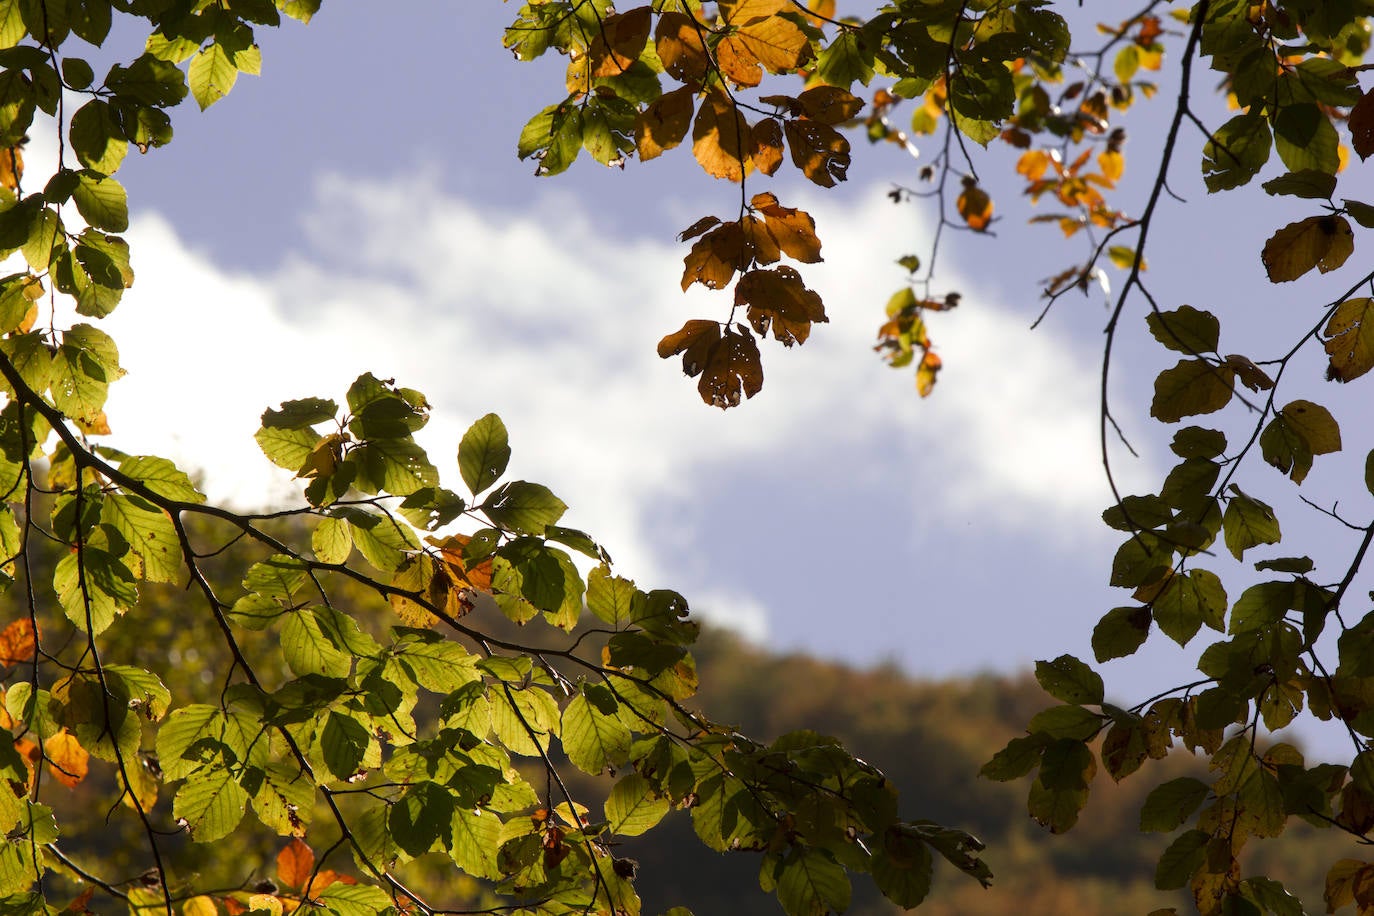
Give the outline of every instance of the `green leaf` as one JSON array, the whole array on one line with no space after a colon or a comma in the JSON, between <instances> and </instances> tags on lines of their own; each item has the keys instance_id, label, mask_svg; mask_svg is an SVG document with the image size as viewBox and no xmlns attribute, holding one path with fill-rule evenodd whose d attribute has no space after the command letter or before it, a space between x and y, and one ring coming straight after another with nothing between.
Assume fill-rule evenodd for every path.
<instances>
[{"instance_id":1,"label":"green leaf","mask_svg":"<svg viewBox=\"0 0 1374 916\"><path fill-rule=\"evenodd\" d=\"M438 487L439 477L437 469L430 463L424 450L411 439L369 439L355 449L350 456L358 469L355 484L365 492L374 494L383 491L394 495L405 496L424 488Z\"/></svg>"},{"instance_id":2,"label":"green leaf","mask_svg":"<svg viewBox=\"0 0 1374 916\"><path fill-rule=\"evenodd\" d=\"M1038 777L1032 785L1028 797L1028 811L1033 818L1056 834L1066 831L1075 824L1089 794L1089 786L1097 767L1092 752L1082 741L1066 738L1056 741L1046 748Z\"/></svg>"},{"instance_id":3,"label":"green leaf","mask_svg":"<svg viewBox=\"0 0 1374 916\"><path fill-rule=\"evenodd\" d=\"M1262 186L1266 193L1273 195L1286 195L1309 199L1331 199L1337 183L1336 175L1312 169L1305 169L1292 172L1266 182Z\"/></svg>"},{"instance_id":4,"label":"green leaf","mask_svg":"<svg viewBox=\"0 0 1374 916\"><path fill-rule=\"evenodd\" d=\"M1228 500L1222 523L1226 546L1237 560L1242 559L1244 551L1258 545L1277 543L1281 538L1279 523L1269 505L1245 495L1237 486L1231 485L1232 496Z\"/></svg>"},{"instance_id":5,"label":"green leaf","mask_svg":"<svg viewBox=\"0 0 1374 916\"><path fill-rule=\"evenodd\" d=\"M361 770L371 742L370 736L365 726L355 718L340 712L328 712L316 737L318 752L327 769L338 779L347 781L355 777Z\"/></svg>"},{"instance_id":6,"label":"green leaf","mask_svg":"<svg viewBox=\"0 0 1374 916\"><path fill-rule=\"evenodd\" d=\"M488 413L467 430L458 446L458 467L469 490L475 497L502 477L511 458L510 438L501 417Z\"/></svg>"},{"instance_id":7,"label":"green leaf","mask_svg":"<svg viewBox=\"0 0 1374 916\"><path fill-rule=\"evenodd\" d=\"M305 398L285 401L281 403L280 409L266 409L261 416L261 423L264 428L273 429L304 430L316 424L333 420L339 411L336 401L320 398Z\"/></svg>"},{"instance_id":8,"label":"green leaf","mask_svg":"<svg viewBox=\"0 0 1374 916\"><path fill-rule=\"evenodd\" d=\"M1334 175L1339 166L1339 137L1328 116L1315 104L1294 104L1281 107L1274 118L1274 146L1284 164L1292 172L1311 170Z\"/></svg>"},{"instance_id":9,"label":"green leaf","mask_svg":"<svg viewBox=\"0 0 1374 916\"><path fill-rule=\"evenodd\" d=\"M601 709L589 702L585 691L576 696L563 712L563 726L561 734L564 752L578 769L593 776L599 775L609 767L620 767L630 757L630 731L616 715L617 705L612 697L609 710Z\"/></svg>"},{"instance_id":10,"label":"green leaf","mask_svg":"<svg viewBox=\"0 0 1374 916\"><path fill-rule=\"evenodd\" d=\"M980 770L979 776L997 781L1008 781L1022 777L1039 765L1045 748L1052 741L1045 734L1034 734L1014 738L987 763Z\"/></svg>"},{"instance_id":11,"label":"green leaf","mask_svg":"<svg viewBox=\"0 0 1374 916\"><path fill-rule=\"evenodd\" d=\"M347 677L352 669L352 657L338 647L322 632L319 621L311 610L296 610L285 614L281 634L281 646L283 658L294 673L300 676L315 674L338 678Z\"/></svg>"},{"instance_id":12,"label":"green leaf","mask_svg":"<svg viewBox=\"0 0 1374 916\"><path fill-rule=\"evenodd\" d=\"M129 227L127 195L123 187L113 179L89 172L83 172L71 197L82 217L91 227L116 232L123 232Z\"/></svg>"},{"instance_id":13,"label":"green leaf","mask_svg":"<svg viewBox=\"0 0 1374 916\"><path fill-rule=\"evenodd\" d=\"M1206 569L1194 569L1182 574L1174 575L1152 604L1154 618L1163 633L1182 646L1187 644L1204 623L1216 630L1221 630L1227 603L1227 597L1219 577Z\"/></svg>"},{"instance_id":14,"label":"green leaf","mask_svg":"<svg viewBox=\"0 0 1374 916\"><path fill-rule=\"evenodd\" d=\"M454 808L451 825L452 836L451 847L454 862L467 873L479 878L495 879L501 877L496 862L495 852L500 846L502 823L494 813L481 809L458 806Z\"/></svg>"},{"instance_id":15,"label":"green leaf","mask_svg":"<svg viewBox=\"0 0 1374 916\"><path fill-rule=\"evenodd\" d=\"M884 895L899 906L906 908L916 907L929 895L933 876L933 863L930 848L918 839L895 829L884 831L883 841L873 853L871 872L875 883Z\"/></svg>"},{"instance_id":16,"label":"green leaf","mask_svg":"<svg viewBox=\"0 0 1374 916\"><path fill-rule=\"evenodd\" d=\"M1075 657L1067 654L1050 661L1036 661L1035 675L1042 689L1062 702L1070 704L1099 704L1103 701L1104 689L1102 678L1087 665Z\"/></svg>"},{"instance_id":17,"label":"green leaf","mask_svg":"<svg viewBox=\"0 0 1374 916\"><path fill-rule=\"evenodd\" d=\"M1140 830L1146 832L1171 832L1187 821L1207 797L1209 789L1207 784L1193 777L1179 777L1160 784L1150 792L1142 806L1140 816Z\"/></svg>"},{"instance_id":18,"label":"green leaf","mask_svg":"<svg viewBox=\"0 0 1374 916\"><path fill-rule=\"evenodd\" d=\"M228 94L236 81L239 72L232 59L223 47L216 42L200 50L192 60L188 72L188 79L190 90L199 107L204 110Z\"/></svg>"},{"instance_id":19,"label":"green leaf","mask_svg":"<svg viewBox=\"0 0 1374 916\"><path fill-rule=\"evenodd\" d=\"M1257 175L1267 161L1271 150L1271 136L1269 124L1265 117L1257 112L1250 112L1232 118L1214 133L1204 146L1202 172L1209 193L1244 185Z\"/></svg>"},{"instance_id":20,"label":"green leaf","mask_svg":"<svg viewBox=\"0 0 1374 916\"><path fill-rule=\"evenodd\" d=\"M1220 321L1212 314L1186 305L1169 312L1153 311L1147 314L1147 322L1153 336L1168 349L1193 355L1199 355L1216 351L1219 343Z\"/></svg>"},{"instance_id":21,"label":"green leaf","mask_svg":"<svg viewBox=\"0 0 1374 916\"><path fill-rule=\"evenodd\" d=\"M102 505L102 520L120 533L143 562L143 578L156 582L177 582L183 575L183 561L181 547L176 530L170 517L163 511L140 497L115 493L107 496Z\"/></svg>"},{"instance_id":22,"label":"green leaf","mask_svg":"<svg viewBox=\"0 0 1374 916\"><path fill-rule=\"evenodd\" d=\"M670 806L667 799L659 796L649 781L637 773L631 772L621 778L612 789L605 803L605 818L609 822L611 832L625 836L640 836L656 825L667 813Z\"/></svg>"},{"instance_id":23,"label":"green leaf","mask_svg":"<svg viewBox=\"0 0 1374 916\"><path fill-rule=\"evenodd\" d=\"M196 487L188 475L167 459L150 456L123 456L118 466L121 472L136 479L153 492L167 499L186 503L203 504L206 498Z\"/></svg>"},{"instance_id":24,"label":"green leaf","mask_svg":"<svg viewBox=\"0 0 1374 916\"><path fill-rule=\"evenodd\" d=\"M426 853L441 839L451 837L455 806L453 796L442 787L432 782L422 782L408 789L388 810L388 827L397 844L410 855L417 857Z\"/></svg>"},{"instance_id":25,"label":"green leaf","mask_svg":"<svg viewBox=\"0 0 1374 916\"><path fill-rule=\"evenodd\" d=\"M544 486L523 481L514 481L504 485L489 495L480 508L496 526L515 533L537 535L542 534L547 526L557 523L568 507Z\"/></svg>"},{"instance_id":26,"label":"green leaf","mask_svg":"<svg viewBox=\"0 0 1374 916\"><path fill-rule=\"evenodd\" d=\"M1147 640L1151 621L1150 608L1142 606L1116 607L1106 613L1093 630L1092 643L1096 660L1102 662L1131 655Z\"/></svg>"},{"instance_id":27,"label":"green leaf","mask_svg":"<svg viewBox=\"0 0 1374 916\"><path fill-rule=\"evenodd\" d=\"M173 800L173 817L185 824L195 840L204 843L213 842L229 835L242 819L248 800L248 794L232 777L227 769L218 769L182 783Z\"/></svg>"},{"instance_id":28,"label":"green leaf","mask_svg":"<svg viewBox=\"0 0 1374 916\"><path fill-rule=\"evenodd\" d=\"M829 913L842 913L848 908L851 897L851 885L844 869L827 850L808 847L795 847L783 864L777 887L777 897L788 916L825 916Z\"/></svg>"},{"instance_id":29,"label":"green leaf","mask_svg":"<svg viewBox=\"0 0 1374 916\"><path fill-rule=\"evenodd\" d=\"M1160 857L1155 876L1155 886L1161 890L1170 890L1183 887L1204 862L1207 844L1210 839L1209 832L1193 829L1180 834L1170 845Z\"/></svg>"},{"instance_id":30,"label":"green leaf","mask_svg":"<svg viewBox=\"0 0 1374 916\"><path fill-rule=\"evenodd\" d=\"M1044 710L1034 716L1026 728L1033 735L1040 734L1057 739L1072 739L1080 741L1088 740L1099 731L1103 723L1103 718L1078 705L1061 705Z\"/></svg>"},{"instance_id":31,"label":"green leaf","mask_svg":"<svg viewBox=\"0 0 1374 916\"><path fill-rule=\"evenodd\" d=\"M860 34L852 30L844 30L832 40L828 46L822 50L817 59L817 74L825 84L841 88L848 88L855 80L866 86L874 76L874 53Z\"/></svg>"},{"instance_id":32,"label":"green leaf","mask_svg":"<svg viewBox=\"0 0 1374 916\"><path fill-rule=\"evenodd\" d=\"M1155 382L1155 391L1150 413L1155 418L1167 423L1178 422L1184 417L1214 412L1226 406L1232 397L1235 372L1229 366L1213 364L1203 359L1187 359L1180 361L1172 368L1160 373Z\"/></svg>"}]
</instances>

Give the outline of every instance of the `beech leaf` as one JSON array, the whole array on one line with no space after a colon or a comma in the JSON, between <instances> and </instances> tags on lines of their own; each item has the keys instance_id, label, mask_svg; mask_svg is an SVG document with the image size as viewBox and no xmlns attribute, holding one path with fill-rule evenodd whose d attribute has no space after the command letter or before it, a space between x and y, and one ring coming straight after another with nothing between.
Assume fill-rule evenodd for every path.
<instances>
[{"instance_id":1,"label":"beech leaf","mask_svg":"<svg viewBox=\"0 0 1374 916\"><path fill-rule=\"evenodd\" d=\"M1276 283L1294 280L1316 267L1325 274L1341 266L1354 251L1353 230L1343 216L1326 215L1311 217L1289 224L1270 237L1262 250L1261 257L1270 281Z\"/></svg>"}]
</instances>

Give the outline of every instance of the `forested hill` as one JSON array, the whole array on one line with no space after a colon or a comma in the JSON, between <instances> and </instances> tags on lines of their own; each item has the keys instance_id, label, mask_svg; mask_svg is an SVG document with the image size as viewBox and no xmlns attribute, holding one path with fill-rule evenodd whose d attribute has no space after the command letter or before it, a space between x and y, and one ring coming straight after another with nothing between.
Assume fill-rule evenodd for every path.
<instances>
[{"instance_id":1,"label":"forested hill","mask_svg":"<svg viewBox=\"0 0 1374 916\"><path fill-rule=\"evenodd\" d=\"M980 766L1049 701L1032 677L983 676L941 681L914 680L893 666L859 670L805 656L771 654L724 632L705 634L696 651L702 689L697 702L717 720L737 724L743 733L764 741L791 729L808 728L838 737L857 754L882 769L899 787L905 814L969 829L988 844L987 857L996 875L990 891L938 864L936 889L918 911L928 916L1145 914L1171 905L1190 913L1194 906L1185 896L1154 890L1155 862L1170 837L1138 832L1139 805L1154 784L1187 772L1202 774L1203 765L1183 754L1115 785L1101 773L1080 824L1066 836L1052 836L1026 816L1026 782L1000 784L976 777ZM715 854L696 841L686 813L675 813L661 831L626 844L623 853L641 862L639 885L648 914L684 904L698 914L775 913L778 905L757 887L758 856L748 853ZM1322 862L1360 853L1348 838L1294 824L1280 841L1254 842L1250 871L1267 873L1301 894L1308 912L1322 912ZM856 881L852 914L899 912L862 881Z\"/></svg>"}]
</instances>

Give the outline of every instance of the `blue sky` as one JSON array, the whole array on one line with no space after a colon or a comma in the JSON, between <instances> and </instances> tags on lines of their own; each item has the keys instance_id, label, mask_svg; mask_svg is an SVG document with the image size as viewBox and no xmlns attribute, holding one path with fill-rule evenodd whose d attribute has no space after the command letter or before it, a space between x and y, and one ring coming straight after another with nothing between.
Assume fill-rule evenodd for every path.
<instances>
[{"instance_id":1,"label":"blue sky","mask_svg":"<svg viewBox=\"0 0 1374 916\"><path fill-rule=\"evenodd\" d=\"M1110 499L1097 456L1098 369L1105 312L1101 295L1066 298L1038 331L1027 328L1041 307L1037 282L1082 255L1059 247L1055 230L1023 225L1031 211L997 170L1011 160L999 153L983 167L1002 215L995 240L954 233L942 248L939 284L963 291L964 306L931 322L946 367L933 398L918 400L908 373L885 369L870 350L885 299L904 279L895 257L928 249L932 215L924 206L894 206L884 197L894 181L914 185L921 160L858 140L849 183L827 192L785 178L768 187L815 214L827 262L803 272L832 316L799 350L764 345L765 391L728 414L703 406L675 363L657 359L653 344L687 318L719 314L719 297L678 291L683 247L673 235L705 212L729 213L738 192L702 174L684 150L619 172L583 160L564 176L540 179L513 152L521 124L563 93L561 66L518 65L499 44L512 4L408 1L386 7L330 2L310 25L263 33L264 76L244 79L210 112L179 111L172 146L125 163L137 284L110 322L130 375L114 388L111 417L120 449L166 453L205 469L211 494L249 504L286 492L250 439L262 408L291 397L340 395L354 375L367 370L423 390L437 408L425 443L445 474L465 424L494 409L512 430L515 474L548 483L572 508L567 520L605 542L623 572L648 586L680 589L701 613L787 648L863 664L894 660L920 678L1015 668L1068 651L1090 659L1090 629L1104 611L1129 599L1104 584L1117 539L1098 519ZM1202 139L1186 135L1171 188L1193 203L1168 205L1156 230L1150 281L1164 308L1186 303L1227 313L1223 353L1266 339L1275 322L1310 323L1315 309L1264 283L1257 250L1285 212L1260 193L1207 201L1194 167ZM1157 486L1171 432L1145 418L1152 376L1174 360L1147 340L1141 315L1128 322L1111 392L1141 459L1119 455L1126 485ZM1108 667L1109 690L1132 701L1189 678L1187 659L1154 633L1145 658ZM1125 207L1138 213L1168 109L1162 98L1131 127ZM1320 502L1341 494L1323 488L1323 458L1306 489ZM51 142L37 130L29 158L35 169ZM1342 503L1357 519L1370 509L1367 493ZM1287 527L1330 531L1310 515ZM1349 534L1329 533L1343 559ZM1343 466L1362 460L1364 449L1350 447ZM1323 385L1325 401L1351 396Z\"/></svg>"}]
</instances>

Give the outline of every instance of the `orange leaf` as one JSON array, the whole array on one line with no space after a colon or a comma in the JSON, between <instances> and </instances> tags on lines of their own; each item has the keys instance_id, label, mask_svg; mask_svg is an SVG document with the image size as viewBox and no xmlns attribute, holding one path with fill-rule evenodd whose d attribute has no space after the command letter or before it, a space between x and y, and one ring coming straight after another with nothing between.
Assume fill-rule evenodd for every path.
<instances>
[{"instance_id":1,"label":"orange leaf","mask_svg":"<svg viewBox=\"0 0 1374 916\"><path fill-rule=\"evenodd\" d=\"M1098 163L1104 177L1114 183L1120 179L1124 172L1124 157L1121 152L1108 150L1098 155Z\"/></svg>"},{"instance_id":2,"label":"orange leaf","mask_svg":"<svg viewBox=\"0 0 1374 916\"><path fill-rule=\"evenodd\" d=\"M683 354L683 372L690 377L695 377L703 371L712 348L716 346L720 338L720 324L715 321L696 319L687 321L680 330L664 337L657 346L658 355L665 359L678 354Z\"/></svg>"},{"instance_id":3,"label":"orange leaf","mask_svg":"<svg viewBox=\"0 0 1374 916\"><path fill-rule=\"evenodd\" d=\"M808 338L812 322L828 322L820 295L805 287L798 272L791 267L784 266L773 269L749 271L740 278L735 291L735 305L748 305L747 317L751 325L760 336L766 336L771 327L774 338L789 348L794 343L802 344Z\"/></svg>"},{"instance_id":4,"label":"orange leaf","mask_svg":"<svg viewBox=\"0 0 1374 916\"><path fill-rule=\"evenodd\" d=\"M33 660L33 656L36 643L34 626L29 618L22 618L9 623L0 633L0 667L7 667Z\"/></svg>"},{"instance_id":5,"label":"orange leaf","mask_svg":"<svg viewBox=\"0 0 1374 916\"><path fill-rule=\"evenodd\" d=\"M679 145L685 137L690 126L695 92L687 85L663 95L638 114L635 123L636 145L641 161L648 161Z\"/></svg>"},{"instance_id":6,"label":"orange leaf","mask_svg":"<svg viewBox=\"0 0 1374 916\"><path fill-rule=\"evenodd\" d=\"M301 890L310 878L315 868L315 856L310 847L299 839L293 839L279 853L276 860L278 879L285 886L294 890Z\"/></svg>"},{"instance_id":7,"label":"orange leaf","mask_svg":"<svg viewBox=\"0 0 1374 916\"><path fill-rule=\"evenodd\" d=\"M92 912L89 908L88 904L93 897L95 892L95 887L92 886L87 888L67 905L62 912L65 914L87 914Z\"/></svg>"},{"instance_id":8,"label":"orange leaf","mask_svg":"<svg viewBox=\"0 0 1374 916\"><path fill-rule=\"evenodd\" d=\"M830 86L817 86L802 92L797 101L808 118L830 125L835 125L851 119L862 109L864 102L844 89Z\"/></svg>"},{"instance_id":9,"label":"orange leaf","mask_svg":"<svg viewBox=\"0 0 1374 916\"><path fill-rule=\"evenodd\" d=\"M88 771L89 754L80 744L76 737L64 729L43 742L43 753L55 778L69 788L73 788L84 779Z\"/></svg>"},{"instance_id":10,"label":"orange leaf","mask_svg":"<svg viewBox=\"0 0 1374 916\"><path fill-rule=\"evenodd\" d=\"M356 885L356 879L348 875L338 873L331 869L321 869L304 892L308 895L315 895L329 886L336 883L348 885Z\"/></svg>"},{"instance_id":11,"label":"orange leaf","mask_svg":"<svg viewBox=\"0 0 1374 916\"><path fill-rule=\"evenodd\" d=\"M1276 283L1294 280L1316 267L1323 273L1339 268L1353 252L1353 232L1347 220L1342 216L1326 215L1312 217L1287 225L1266 241L1261 256L1270 281Z\"/></svg>"},{"instance_id":12,"label":"orange leaf","mask_svg":"<svg viewBox=\"0 0 1374 916\"><path fill-rule=\"evenodd\" d=\"M850 161L850 143L829 125L810 120L789 120L784 122L784 130L794 164L813 182L824 187L832 187L839 181L845 180Z\"/></svg>"},{"instance_id":13,"label":"orange leaf","mask_svg":"<svg viewBox=\"0 0 1374 916\"><path fill-rule=\"evenodd\" d=\"M993 214L993 204L991 198L970 178L964 178L964 188L956 202L957 210L960 215L973 230L981 232L986 230Z\"/></svg>"},{"instance_id":14,"label":"orange leaf","mask_svg":"<svg viewBox=\"0 0 1374 916\"><path fill-rule=\"evenodd\" d=\"M793 22L780 16L770 15L765 18L757 19L728 34L716 46L717 61L721 71L727 78L741 86L751 87L760 84L764 68L773 73L791 72L802 66L810 58L810 45L805 33Z\"/></svg>"},{"instance_id":15,"label":"orange leaf","mask_svg":"<svg viewBox=\"0 0 1374 916\"><path fill-rule=\"evenodd\" d=\"M781 253L779 245L764 221L753 216L745 216L741 221L746 247L746 253L752 255L753 262L761 265L774 263L780 259Z\"/></svg>"},{"instance_id":16,"label":"orange leaf","mask_svg":"<svg viewBox=\"0 0 1374 916\"><path fill-rule=\"evenodd\" d=\"M661 14L655 32L655 42L658 55L668 75L681 82L691 85L698 85L704 82L710 70L710 61L701 37L702 27L686 15L679 12L666 12Z\"/></svg>"},{"instance_id":17,"label":"orange leaf","mask_svg":"<svg viewBox=\"0 0 1374 916\"><path fill-rule=\"evenodd\" d=\"M603 21L601 33L595 36L589 48L593 77L613 77L621 74L638 60L647 42L653 14L649 6L643 6L623 13L610 16Z\"/></svg>"},{"instance_id":18,"label":"orange leaf","mask_svg":"<svg viewBox=\"0 0 1374 916\"><path fill-rule=\"evenodd\" d=\"M721 16L730 25L741 26L772 17L789 5L789 0L721 0L718 5Z\"/></svg>"},{"instance_id":19,"label":"orange leaf","mask_svg":"<svg viewBox=\"0 0 1374 916\"><path fill-rule=\"evenodd\" d=\"M916 384L919 395L923 398L929 396L933 389L939 372L942 367L942 360L938 355L928 349L924 354L922 360L917 369L916 376Z\"/></svg>"},{"instance_id":20,"label":"orange leaf","mask_svg":"<svg viewBox=\"0 0 1374 916\"><path fill-rule=\"evenodd\" d=\"M1046 172L1057 160L1057 154L1053 151L1039 149L1027 151L1020 156L1015 171L1033 182L1040 180Z\"/></svg>"},{"instance_id":21,"label":"orange leaf","mask_svg":"<svg viewBox=\"0 0 1374 916\"><path fill-rule=\"evenodd\" d=\"M693 154L706 172L714 177L740 182L753 167L750 152L753 145L749 125L734 103L723 92L716 90L707 95L700 107L693 126Z\"/></svg>"},{"instance_id":22,"label":"orange leaf","mask_svg":"<svg viewBox=\"0 0 1374 916\"><path fill-rule=\"evenodd\" d=\"M751 133L753 162L758 169L766 175L773 176L781 165L784 148L783 134L780 122L774 118L766 118L753 126Z\"/></svg>"},{"instance_id":23,"label":"orange leaf","mask_svg":"<svg viewBox=\"0 0 1374 916\"><path fill-rule=\"evenodd\" d=\"M441 540L429 539L430 543L439 547L444 565L457 584L484 592L490 592L492 587L493 565L490 556L469 567L465 555L465 549L472 539L469 535L453 534Z\"/></svg>"},{"instance_id":24,"label":"orange leaf","mask_svg":"<svg viewBox=\"0 0 1374 916\"><path fill-rule=\"evenodd\" d=\"M700 235L713 227L722 224L720 218L713 216L709 216L699 219L677 236L678 241L685 241Z\"/></svg>"},{"instance_id":25,"label":"orange leaf","mask_svg":"<svg viewBox=\"0 0 1374 916\"><path fill-rule=\"evenodd\" d=\"M233 898L227 897L222 899L227 913L231 916L236 916L248 912L247 907Z\"/></svg>"},{"instance_id":26,"label":"orange leaf","mask_svg":"<svg viewBox=\"0 0 1374 916\"><path fill-rule=\"evenodd\" d=\"M783 253L802 263L816 263L822 260L820 253L821 243L815 233L814 219L806 212L793 208L782 207L772 195L756 195L751 205L763 214L768 231Z\"/></svg>"},{"instance_id":27,"label":"orange leaf","mask_svg":"<svg viewBox=\"0 0 1374 916\"><path fill-rule=\"evenodd\" d=\"M0 185L12 191L17 191L23 173L24 163L20 144L0 149Z\"/></svg>"},{"instance_id":28,"label":"orange leaf","mask_svg":"<svg viewBox=\"0 0 1374 916\"><path fill-rule=\"evenodd\" d=\"M835 18L836 10L835 0L808 0L807 6L812 15L808 15L809 20L818 27Z\"/></svg>"}]
</instances>

